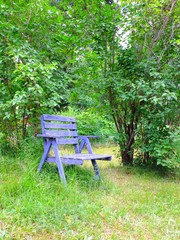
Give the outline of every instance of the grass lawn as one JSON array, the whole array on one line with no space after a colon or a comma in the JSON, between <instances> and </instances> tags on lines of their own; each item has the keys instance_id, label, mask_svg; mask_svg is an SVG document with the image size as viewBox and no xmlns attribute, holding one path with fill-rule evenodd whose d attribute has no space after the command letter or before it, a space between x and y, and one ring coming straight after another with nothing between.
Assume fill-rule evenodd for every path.
<instances>
[{"instance_id":1,"label":"grass lawn","mask_svg":"<svg viewBox=\"0 0 180 240\"><path fill-rule=\"evenodd\" d=\"M0 239L25 239L29 240L64 239L102 240L111 239L155 239L159 240L180 239L180 224L179 220L180 212L180 188L177 176L165 177L159 176L157 173L145 170L121 167L116 156L116 147L96 147L95 153L108 153L113 154L113 160L110 162L99 162L102 179L101 183L94 181L92 168L89 162L80 167L70 168L66 167L65 169L68 181L67 187L63 186L60 182L56 167L47 163L41 174L36 173L40 155L28 153L24 159L21 155L20 158L0 157Z\"/></svg>"}]
</instances>

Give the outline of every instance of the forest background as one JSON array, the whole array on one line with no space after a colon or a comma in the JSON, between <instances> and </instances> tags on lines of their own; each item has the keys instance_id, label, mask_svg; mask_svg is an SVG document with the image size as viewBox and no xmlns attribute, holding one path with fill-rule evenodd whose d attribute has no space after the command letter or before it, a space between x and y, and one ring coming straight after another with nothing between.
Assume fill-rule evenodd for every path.
<instances>
[{"instance_id":1,"label":"forest background","mask_svg":"<svg viewBox=\"0 0 180 240\"><path fill-rule=\"evenodd\" d=\"M23 141L35 141L36 133L40 131L39 118L41 114L50 113L75 116L78 121L79 133L100 135L106 142L113 139L119 147L120 157L124 165L146 165L164 169L173 169L179 167L179 114L180 46L179 30L180 24L180 2L176 0L101 1L83 0L79 1L37 0L26 1L0 0L0 7L0 100L0 140L1 154L10 154L17 155L22 149Z\"/></svg>"}]
</instances>

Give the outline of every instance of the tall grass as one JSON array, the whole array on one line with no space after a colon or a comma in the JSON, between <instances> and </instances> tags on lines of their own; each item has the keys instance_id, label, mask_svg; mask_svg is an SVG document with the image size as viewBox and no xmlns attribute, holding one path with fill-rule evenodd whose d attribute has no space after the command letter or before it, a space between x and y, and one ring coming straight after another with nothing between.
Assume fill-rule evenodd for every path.
<instances>
[{"instance_id":1,"label":"tall grass","mask_svg":"<svg viewBox=\"0 0 180 240\"><path fill-rule=\"evenodd\" d=\"M96 147L96 153L113 153L113 162L103 162L99 163L102 178L101 182L94 181L92 168L90 163L86 163L81 167L66 167L65 170L68 182L66 187L60 183L58 172L56 166L47 163L40 175L36 171L40 158L42 148L41 141L34 140L34 145L25 144L24 150L19 156L15 158L0 156L0 239L96 239L178 239L179 235L179 191L178 179L174 177L163 177L154 172L150 172L140 169L124 168L120 166L115 153L116 147Z\"/></svg>"}]
</instances>

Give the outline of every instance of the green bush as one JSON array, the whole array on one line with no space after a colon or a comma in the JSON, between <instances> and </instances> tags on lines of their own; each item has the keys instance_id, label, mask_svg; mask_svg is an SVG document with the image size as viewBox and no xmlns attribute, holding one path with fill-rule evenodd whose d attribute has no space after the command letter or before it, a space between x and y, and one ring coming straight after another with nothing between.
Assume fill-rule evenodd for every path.
<instances>
[{"instance_id":1,"label":"green bush","mask_svg":"<svg viewBox=\"0 0 180 240\"><path fill-rule=\"evenodd\" d=\"M83 111L76 110L72 108L69 108L68 111L60 113L62 114L60 115L71 116L72 116L76 118L77 122L78 134L81 135L92 135L99 136L101 139L101 141L107 141L107 137L109 140L112 139L115 134L115 128L114 123L110 120L106 118L106 116L101 115L93 111L92 110L91 108Z\"/></svg>"}]
</instances>

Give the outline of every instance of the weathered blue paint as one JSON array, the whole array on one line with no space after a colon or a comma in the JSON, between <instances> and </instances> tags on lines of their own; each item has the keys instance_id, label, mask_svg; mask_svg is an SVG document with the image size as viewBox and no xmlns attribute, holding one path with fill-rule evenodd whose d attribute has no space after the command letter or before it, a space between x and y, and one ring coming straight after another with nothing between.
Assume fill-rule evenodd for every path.
<instances>
[{"instance_id":1,"label":"weathered blue paint","mask_svg":"<svg viewBox=\"0 0 180 240\"><path fill-rule=\"evenodd\" d=\"M43 138L44 144L44 152L41 159L40 163L38 167L38 171L42 171L41 170L45 162L54 162L57 164L58 170L62 183L67 184L66 179L64 171L63 164L76 165L82 165L85 160L91 160L94 170L96 178L100 179L100 175L98 167L96 160L103 160L110 161L112 157L110 155L98 154L94 154L92 148L89 138L97 138L97 136L78 136L76 125L76 121L75 118L70 117L58 116L45 114L40 117L41 122L42 134L36 135ZM75 154L67 155L64 156L59 153L58 145L65 145L70 144L74 145L75 150ZM49 157L49 152L52 147L55 157ZM88 154L81 153L85 145L88 151Z\"/></svg>"}]
</instances>

